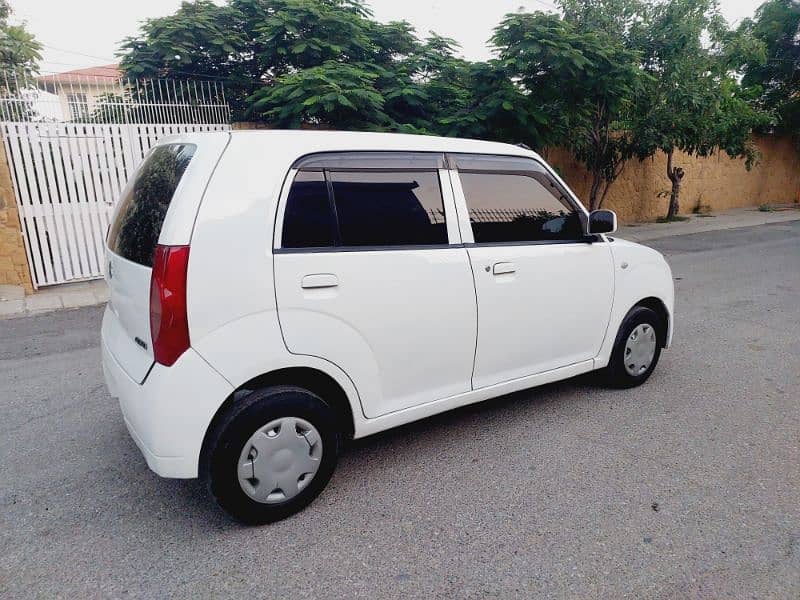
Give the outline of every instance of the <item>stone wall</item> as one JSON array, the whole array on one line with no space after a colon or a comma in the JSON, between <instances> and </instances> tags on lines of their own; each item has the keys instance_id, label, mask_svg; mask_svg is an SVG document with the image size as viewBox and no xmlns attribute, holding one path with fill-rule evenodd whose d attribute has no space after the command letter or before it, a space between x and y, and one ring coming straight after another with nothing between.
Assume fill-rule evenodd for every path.
<instances>
[{"instance_id":1,"label":"stone wall","mask_svg":"<svg viewBox=\"0 0 800 600\"><path fill-rule=\"evenodd\" d=\"M800 153L790 139L763 136L755 139L762 156L760 163L748 172L745 168L743 160L730 158L723 152L705 158L691 157L681 154L674 156L674 165L683 167L686 172L681 188L680 213L691 213L698 205L711 213L741 207L800 202ZM616 211L621 222L650 221L666 215L669 198L667 193L670 189L670 182L666 175L666 155L660 153L654 157L641 162L635 159L627 162L622 174L609 190L604 206ZM588 196L591 180L586 170L563 149L551 149L543 154L584 203L588 204Z\"/></svg>"},{"instance_id":2,"label":"stone wall","mask_svg":"<svg viewBox=\"0 0 800 600\"><path fill-rule=\"evenodd\" d=\"M22 286L28 294L33 291L32 283L20 225L20 221L4 145L0 142L0 285L7 284Z\"/></svg>"}]
</instances>

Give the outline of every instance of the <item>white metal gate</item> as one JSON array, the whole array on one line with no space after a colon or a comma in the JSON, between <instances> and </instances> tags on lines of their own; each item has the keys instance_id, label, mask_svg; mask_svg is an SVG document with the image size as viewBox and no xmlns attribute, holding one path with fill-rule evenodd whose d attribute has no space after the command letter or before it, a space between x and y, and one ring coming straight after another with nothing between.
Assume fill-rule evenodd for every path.
<instances>
[{"instance_id":1,"label":"white metal gate","mask_svg":"<svg viewBox=\"0 0 800 600\"><path fill-rule=\"evenodd\" d=\"M141 92L142 82L134 82L140 87L138 100L129 91L127 96L118 95L110 102L96 101L90 112L86 106L77 116L80 120L42 118L41 100L33 100L18 88L15 96L8 87L0 103L0 126L13 182L27 254L35 287L99 277L103 277L103 247L114 205L129 176L160 137L178 133L229 129L227 106L219 93L202 95L195 89L196 96L186 103L172 93L156 97L155 93ZM121 86L131 86L131 82L117 82ZM117 89L136 90L135 86ZM172 81L175 90L181 89ZM97 122L106 120L124 122Z\"/></svg>"}]
</instances>

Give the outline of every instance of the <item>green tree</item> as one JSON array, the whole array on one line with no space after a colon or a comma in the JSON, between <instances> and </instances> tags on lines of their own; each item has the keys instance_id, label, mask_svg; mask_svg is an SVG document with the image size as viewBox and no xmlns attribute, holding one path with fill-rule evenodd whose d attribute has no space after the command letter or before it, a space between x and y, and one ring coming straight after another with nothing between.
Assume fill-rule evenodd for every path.
<instances>
[{"instance_id":1,"label":"green tree","mask_svg":"<svg viewBox=\"0 0 800 600\"><path fill-rule=\"evenodd\" d=\"M13 25L8 22L13 11L10 6L8 0L0 0L0 67L9 81L9 87L14 85L13 81L15 77L20 80L24 80L38 73L38 63L41 59L41 45L29 31L22 25Z\"/></svg>"},{"instance_id":2,"label":"green tree","mask_svg":"<svg viewBox=\"0 0 800 600\"><path fill-rule=\"evenodd\" d=\"M250 115L258 115L280 126L296 127L306 123L327 125L351 129L388 130L428 133L434 129L434 118L444 101L434 87L444 79L444 71L454 60L449 54L449 46L454 42L434 35L424 43L417 40L410 25L404 22L383 24L363 18L360 24L370 43L355 52L328 59L318 66L312 62L277 79L274 84L262 86L248 98Z\"/></svg>"},{"instance_id":3,"label":"green tree","mask_svg":"<svg viewBox=\"0 0 800 600\"><path fill-rule=\"evenodd\" d=\"M541 148L555 141L555 137L550 137L549 116L537 106L512 79L508 68L499 59L486 62L469 63L465 67L461 80L465 91L459 104L451 107L443 105L435 127L437 131L443 135L483 139L514 143L522 143L535 148Z\"/></svg>"},{"instance_id":4,"label":"green tree","mask_svg":"<svg viewBox=\"0 0 800 600\"><path fill-rule=\"evenodd\" d=\"M261 88L247 99L252 102L249 114L259 114L278 126L287 127L299 127L304 123L333 125L350 129L367 129L389 126L389 118L383 110L385 100L373 87L378 75L360 66L327 61L321 65L309 67L280 77L273 85Z\"/></svg>"},{"instance_id":5,"label":"green tree","mask_svg":"<svg viewBox=\"0 0 800 600\"><path fill-rule=\"evenodd\" d=\"M557 4L564 15L564 19L572 24L578 30L584 32L602 32L620 41L627 47L632 47L649 5L646 0L558 0Z\"/></svg>"},{"instance_id":6,"label":"green tree","mask_svg":"<svg viewBox=\"0 0 800 600\"><path fill-rule=\"evenodd\" d=\"M758 8L753 19L747 19L740 26L739 31L760 40L765 46L766 60L749 60L745 66L742 84L750 88L757 97L756 101L760 107L774 112L777 118L776 130L791 134L800 144L800 0L769 0Z\"/></svg>"},{"instance_id":7,"label":"green tree","mask_svg":"<svg viewBox=\"0 0 800 600\"><path fill-rule=\"evenodd\" d=\"M548 133L546 141L551 144L558 143L569 148L575 157L584 163L592 178L588 201L591 210L601 207L608 190L620 173L630 153L628 123L636 95L642 83L638 54L626 46L625 39L582 21L574 22L558 15L537 12L508 14L496 29L492 41L499 51L500 59L514 81L518 81L526 100L525 111L547 127Z\"/></svg>"},{"instance_id":8,"label":"green tree","mask_svg":"<svg viewBox=\"0 0 800 600\"><path fill-rule=\"evenodd\" d=\"M38 63L41 59L41 45L32 34L27 31L23 25L13 25L9 23L12 10L7 0L0 0L0 118L12 120L29 120L35 111L30 96L18 93L29 82L30 78L38 73Z\"/></svg>"},{"instance_id":9,"label":"green tree","mask_svg":"<svg viewBox=\"0 0 800 600\"><path fill-rule=\"evenodd\" d=\"M545 139L547 118L511 78L512 73L499 60L475 64L457 57L457 42L432 33L421 41L407 22L375 22L367 8L358 0L230 0L223 4L200 0L185 3L172 15L145 21L138 36L125 40L122 46L122 68L133 78L173 77L224 80L226 95L236 119L265 120L282 127L319 126L456 135L508 140L540 145Z\"/></svg>"},{"instance_id":10,"label":"green tree","mask_svg":"<svg viewBox=\"0 0 800 600\"><path fill-rule=\"evenodd\" d=\"M706 156L723 149L732 157L745 157L748 170L758 159L758 153L751 139L753 129L769 121L769 115L752 107L747 94L737 82L735 75L736 63L746 57L756 57L762 49L746 37L729 31L713 0L671 0L665 3L648 6L646 25L638 34L643 70L650 76L638 98L631 138L638 156L641 160L661 149L667 156L666 174L671 185L667 219L675 218L679 210L680 189L686 173L684 168L675 164L675 152L680 151L690 155Z\"/></svg>"},{"instance_id":11,"label":"green tree","mask_svg":"<svg viewBox=\"0 0 800 600\"><path fill-rule=\"evenodd\" d=\"M207 0L193 2L184 2L175 14L145 21L138 36L126 39L121 46L122 67L130 77L160 77L222 79L226 85L226 94L236 118L267 118L285 124L307 122L354 126L353 111L367 110L363 127L385 125L387 121L383 108L384 99L374 96L398 77L401 81L409 78L402 71L403 61L418 43L408 23L376 23L360 0L230 0L222 6ZM302 105L290 107L281 105L291 93L292 103ZM276 89L285 86L290 88L289 93Z\"/></svg>"}]
</instances>

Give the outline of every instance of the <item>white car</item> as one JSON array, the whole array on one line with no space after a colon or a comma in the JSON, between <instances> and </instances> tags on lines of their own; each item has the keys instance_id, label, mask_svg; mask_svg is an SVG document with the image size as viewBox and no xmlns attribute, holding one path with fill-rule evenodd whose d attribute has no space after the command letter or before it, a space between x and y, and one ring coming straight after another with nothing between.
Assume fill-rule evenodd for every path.
<instances>
[{"instance_id":1,"label":"white car","mask_svg":"<svg viewBox=\"0 0 800 600\"><path fill-rule=\"evenodd\" d=\"M605 236L616 229L616 216L606 209L588 213L558 175L536 153L518 146L481 141L397 134L287 131L193 133L164 139L151 151L122 194L107 241L107 281L111 292L102 327L103 368L110 393L119 399L126 426L153 471L167 478L203 478L222 507L243 522L262 523L284 518L308 505L330 480L343 440L362 437L473 402L597 370L614 386L634 386L646 381L672 336L674 288L670 269L661 255L650 248Z\"/></svg>"}]
</instances>

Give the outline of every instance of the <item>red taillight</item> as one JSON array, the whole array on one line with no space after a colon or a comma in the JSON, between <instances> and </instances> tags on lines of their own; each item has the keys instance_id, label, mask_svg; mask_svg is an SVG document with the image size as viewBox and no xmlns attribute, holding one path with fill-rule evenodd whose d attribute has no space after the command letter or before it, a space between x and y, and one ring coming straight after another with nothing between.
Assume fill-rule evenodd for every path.
<instances>
[{"instance_id":1,"label":"red taillight","mask_svg":"<svg viewBox=\"0 0 800 600\"><path fill-rule=\"evenodd\" d=\"M189 253L189 246L166 246L158 245L155 250L150 293L150 313L151 335L155 361L170 367L190 346L189 338L186 297L187 272Z\"/></svg>"}]
</instances>

